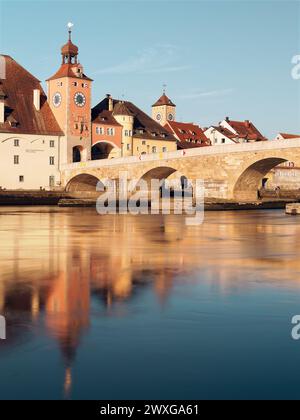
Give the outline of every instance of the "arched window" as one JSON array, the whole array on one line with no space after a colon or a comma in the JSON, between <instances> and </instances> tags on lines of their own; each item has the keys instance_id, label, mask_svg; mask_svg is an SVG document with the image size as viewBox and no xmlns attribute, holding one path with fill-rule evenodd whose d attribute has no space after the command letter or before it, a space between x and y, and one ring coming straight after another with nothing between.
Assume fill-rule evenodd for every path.
<instances>
[{"instance_id":1,"label":"arched window","mask_svg":"<svg viewBox=\"0 0 300 420\"><path fill-rule=\"evenodd\" d=\"M76 146L74 147L73 148L73 163L80 162L81 162L81 150L80 146Z\"/></svg>"}]
</instances>

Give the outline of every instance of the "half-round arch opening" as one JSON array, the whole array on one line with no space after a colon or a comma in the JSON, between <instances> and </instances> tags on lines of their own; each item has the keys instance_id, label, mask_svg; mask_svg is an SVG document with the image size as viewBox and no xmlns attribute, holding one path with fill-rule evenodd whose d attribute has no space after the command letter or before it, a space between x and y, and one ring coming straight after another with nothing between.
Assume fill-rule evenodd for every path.
<instances>
[{"instance_id":1,"label":"half-round arch opening","mask_svg":"<svg viewBox=\"0 0 300 420\"><path fill-rule=\"evenodd\" d=\"M170 191L172 197L174 194L174 185L169 185L167 179L173 178L175 179L178 174L177 169L171 167L163 166L159 166L148 171L141 177L137 185L140 189L146 189L151 194L152 189L156 190L158 184L154 181L159 181L160 187L159 186L160 192L160 196L168 196ZM142 182L145 181L146 183L144 188ZM178 185L180 185L181 180L179 177L179 181Z\"/></svg>"},{"instance_id":2,"label":"half-round arch opening","mask_svg":"<svg viewBox=\"0 0 300 420\"><path fill-rule=\"evenodd\" d=\"M117 148L112 144L108 142L99 142L93 145L91 151L91 156L92 160L108 159L111 158L116 157Z\"/></svg>"},{"instance_id":3,"label":"half-round arch opening","mask_svg":"<svg viewBox=\"0 0 300 420\"><path fill-rule=\"evenodd\" d=\"M239 200L254 201L258 199L258 192L262 185L263 178L275 167L288 160L280 158L267 158L258 161L248 167L239 177L234 187L233 193L234 199Z\"/></svg>"},{"instance_id":4,"label":"half-round arch opening","mask_svg":"<svg viewBox=\"0 0 300 420\"><path fill-rule=\"evenodd\" d=\"M72 159L73 163L76 163L81 162L82 158L83 148L82 146L74 146L72 150Z\"/></svg>"},{"instance_id":5,"label":"half-round arch opening","mask_svg":"<svg viewBox=\"0 0 300 420\"><path fill-rule=\"evenodd\" d=\"M171 174L175 173L177 170L171 167L158 167L154 168L145 173L141 178L142 179L148 182L152 180L153 179L163 180L168 178Z\"/></svg>"},{"instance_id":6,"label":"half-round arch opening","mask_svg":"<svg viewBox=\"0 0 300 420\"><path fill-rule=\"evenodd\" d=\"M96 193L96 187L98 183L100 180L96 177L92 175L86 174L81 174L72 178L68 183L66 187L66 192L75 193Z\"/></svg>"}]
</instances>

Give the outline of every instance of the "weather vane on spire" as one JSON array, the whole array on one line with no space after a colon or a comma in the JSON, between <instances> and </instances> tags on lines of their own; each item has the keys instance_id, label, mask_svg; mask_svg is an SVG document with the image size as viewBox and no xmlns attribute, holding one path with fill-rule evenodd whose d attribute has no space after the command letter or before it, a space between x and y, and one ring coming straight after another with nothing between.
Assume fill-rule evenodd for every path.
<instances>
[{"instance_id":1,"label":"weather vane on spire","mask_svg":"<svg viewBox=\"0 0 300 420\"><path fill-rule=\"evenodd\" d=\"M72 22L68 22L67 27L68 27L69 39L70 40L71 40L71 36L72 28L74 25Z\"/></svg>"},{"instance_id":2,"label":"weather vane on spire","mask_svg":"<svg viewBox=\"0 0 300 420\"><path fill-rule=\"evenodd\" d=\"M167 86L164 82L163 87L163 94L167 93L166 92L166 88Z\"/></svg>"}]
</instances>

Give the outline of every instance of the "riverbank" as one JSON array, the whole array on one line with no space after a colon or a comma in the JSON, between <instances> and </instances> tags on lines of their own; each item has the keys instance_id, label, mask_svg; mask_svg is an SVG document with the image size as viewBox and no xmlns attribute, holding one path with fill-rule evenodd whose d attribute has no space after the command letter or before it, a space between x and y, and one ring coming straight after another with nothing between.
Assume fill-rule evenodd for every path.
<instances>
[{"instance_id":1,"label":"riverbank","mask_svg":"<svg viewBox=\"0 0 300 420\"><path fill-rule=\"evenodd\" d=\"M31 191L0 191L0 206L21 206L50 205L62 207L96 207L96 197L92 193L90 198L80 198L80 194L71 194L64 191L39 191L33 190ZM254 202L236 202L232 200L208 199L205 202L205 210L246 210L269 209L284 209L286 204L299 201L296 197L282 198L266 197L261 200ZM150 202L148 206L152 206Z\"/></svg>"},{"instance_id":2,"label":"riverbank","mask_svg":"<svg viewBox=\"0 0 300 420\"><path fill-rule=\"evenodd\" d=\"M274 209L285 209L287 204L294 201L288 200L282 200L262 201L242 203L231 201L210 200L204 203L204 207L206 211L243 210L251 210ZM64 198L59 201L58 206L61 207L96 207L96 200L90 199L72 199ZM173 212L174 208L171 200L170 207L170 211ZM159 210L162 211L162 206L160 206ZM151 207L151 203L149 203L149 208Z\"/></svg>"},{"instance_id":3,"label":"riverbank","mask_svg":"<svg viewBox=\"0 0 300 420\"><path fill-rule=\"evenodd\" d=\"M63 191L25 190L27 191L18 191L0 190L0 206L7 206L16 205L20 206L29 205L57 205L60 199L67 198L70 196Z\"/></svg>"}]
</instances>

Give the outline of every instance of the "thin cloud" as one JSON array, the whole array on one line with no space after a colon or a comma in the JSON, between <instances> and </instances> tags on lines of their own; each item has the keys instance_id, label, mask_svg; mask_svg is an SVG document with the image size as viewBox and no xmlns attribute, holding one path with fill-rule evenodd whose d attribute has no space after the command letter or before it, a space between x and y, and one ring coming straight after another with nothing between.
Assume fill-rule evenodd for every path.
<instances>
[{"instance_id":1,"label":"thin cloud","mask_svg":"<svg viewBox=\"0 0 300 420\"><path fill-rule=\"evenodd\" d=\"M169 44L164 44L142 50L136 57L131 57L130 59L116 65L95 71L95 74L119 74L138 73L143 74L150 73L173 72L177 72L187 70L189 66L178 65L180 55L177 47Z\"/></svg>"},{"instance_id":2,"label":"thin cloud","mask_svg":"<svg viewBox=\"0 0 300 420\"><path fill-rule=\"evenodd\" d=\"M230 94L233 93L234 89L229 88L231 89L226 89L214 90L205 92L201 91L202 92L196 91L194 92L181 95L179 95L180 99L194 99L210 97L216 97L225 96Z\"/></svg>"}]
</instances>

